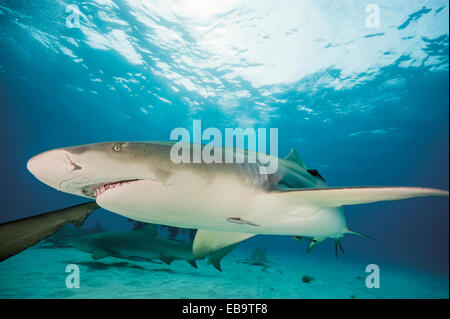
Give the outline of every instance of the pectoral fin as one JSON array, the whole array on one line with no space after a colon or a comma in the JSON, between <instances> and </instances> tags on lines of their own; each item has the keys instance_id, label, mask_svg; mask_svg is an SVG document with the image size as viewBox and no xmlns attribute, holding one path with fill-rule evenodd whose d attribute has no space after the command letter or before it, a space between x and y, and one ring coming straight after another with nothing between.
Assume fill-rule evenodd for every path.
<instances>
[{"instance_id":1,"label":"pectoral fin","mask_svg":"<svg viewBox=\"0 0 450 319\"><path fill-rule=\"evenodd\" d=\"M20 252L57 232L67 222L71 223L77 226L81 226L88 215L99 207L95 202L89 202L83 204L39 215L5 223L0 225L0 262Z\"/></svg>"},{"instance_id":2,"label":"pectoral fin","mask_svg":"<svg viewBox=\"0 0 450 319\"><path fill-rule=\"evenodd\" d=\"M91 255L94 260L97 260L105 258L105 257L114 256L114 254L112 254L112 252L106 249L98 249L94 251L93 251Z\"/></svg>"},{"instance_id":3,"label":"pectoral fin","mask_svg":"<svg viewBox=\"0 0 450 319\"><path fill-rule=\"evenodd\" d=\"M222 271L221 266L221 262L222 258L226 256L232 250L239 244L237 243L231 245L221 249L215 252L208 256L208 259L209 263L213 265L217 270Z\"/></svg>"},{"instance_id":4,"label":"pectoral fin","mask_svg":"<svg viewBox=\"0 0 450 319\"><path fill-rule=\"evenodd\" d=\"M161 256L160 258L161 262L162 260L165 264L170 265L173 261L174 260L176 259L173 257L165 256Z\"/></svg>"},{"instance_id":5,"label":"pectoral fin","mask_svg":"<svg viewBox=\"0 0 450 319\"><path fill-rule=\"evenodd\" d=\"M191 260L186 260L192 267L197 268L199 267L197 265L195 259Z\"/></svg>"},{"instance_id":6,"label":"pectoral fin","mask_svg":"<svg viewBox=\"0 0 450 319\"><path fill-rule=\"evenodd\" d=\"M381 201L385 201L398 200L417 197L434 196L449 196L449 192L442 190L430 188L410 187L344 187L340 188L324 188L302 189L287 189L275 195L280 196L294 204L298 203L300 205L312 207L311 214L315 213L314 208L333 207L338 207L346 205L350 205L363 204Z\"/></svg>"},{"instance_id":7,"label":"pectoral fin","mask_svg":"<svg viewBox=\"0 0 450 319\"><path fill-rule=\"evenodd\" d=\"M221 249L236 243L240 242L256 235L256 234L234 232L220 231L209 230L199 229L196 234L193 245L193 252L196 259L200 259L212 254L217 251Z\"/></svg>"}]
</instances>

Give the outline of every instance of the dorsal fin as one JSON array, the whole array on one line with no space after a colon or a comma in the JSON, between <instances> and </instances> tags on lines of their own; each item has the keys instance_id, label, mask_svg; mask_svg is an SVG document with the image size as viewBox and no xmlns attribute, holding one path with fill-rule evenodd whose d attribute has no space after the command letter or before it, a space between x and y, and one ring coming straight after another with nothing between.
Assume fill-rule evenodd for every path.
<instances>
[{"instance_id":1,"label":"dorsal fin","mask_svg":"<svg viewBox=\"0 0 450 319\"><path fill-rule=\"evenodd\" d=\"M301 159L296 151L292 148L289 153L284 159L295 163L302 167L302 168L306 169L306 167L302 160Z\"/></svg>"},{"instance_id":2,"label":"dorsal fin","mask_svg":"<svg viewBox=\"0 0 450 319\"><path fill-rule=\"evenodd\" d=\"M143 226L136 230L135 231L146 235L147 236L157 236L157 224L148 224L144 226Z\"/></svg>"}]
</instances>

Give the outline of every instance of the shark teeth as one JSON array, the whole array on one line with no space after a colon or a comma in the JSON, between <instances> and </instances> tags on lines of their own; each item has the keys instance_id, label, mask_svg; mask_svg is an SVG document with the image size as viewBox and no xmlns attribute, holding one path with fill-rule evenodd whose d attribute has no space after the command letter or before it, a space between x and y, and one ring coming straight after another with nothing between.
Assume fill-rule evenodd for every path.
<instances>
[{"instance_id":1,"label":"shark teeth","mask_svg":"<svg viewBox=\"0 0 450 319\"><path fill-rule=\"evenodd\" d=\"M98 185L94 191L94 195L96 198L107 190L115 188L124 184L128 184L138 180L134 179L136 180L128 180L110 183L100 184L99 187Z\"/></svg>"}]
</instances>

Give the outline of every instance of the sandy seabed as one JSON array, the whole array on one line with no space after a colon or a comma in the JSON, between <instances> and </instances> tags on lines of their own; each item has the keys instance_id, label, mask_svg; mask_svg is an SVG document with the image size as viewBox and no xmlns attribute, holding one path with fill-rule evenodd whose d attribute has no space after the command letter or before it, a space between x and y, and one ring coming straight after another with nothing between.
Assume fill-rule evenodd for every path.
<instances>
[{"instance_id":1,"label":"sandy seabed","mask_svg":"<svg viewBox=\"0 0 450 319\"><path fill-rule=\"evenodd\" d=\"M365 268L367 264L343 258L332 262L324 260L311 254L307 259L294 256L278 255L274 252L267 257L275 263L267 269L238 262L248 256L251 251L237 248L222 260L223 272L219 272L205 261L199 261L197 270L184 261L175 261L170 265L141 262L131 262L110 257L95 262L90 255L71 248L45 248L41 245L37 245L5 261L0 264L0 298L184 298L358 298L449 298L449 278L384 265L380 265L380 288L368 289L365 284ZM66 268L69 263L79 265L80 275L80 288L66 288ZM301 281L305 274L315 279L308 283Z\"/></svg>"}]
</instances>

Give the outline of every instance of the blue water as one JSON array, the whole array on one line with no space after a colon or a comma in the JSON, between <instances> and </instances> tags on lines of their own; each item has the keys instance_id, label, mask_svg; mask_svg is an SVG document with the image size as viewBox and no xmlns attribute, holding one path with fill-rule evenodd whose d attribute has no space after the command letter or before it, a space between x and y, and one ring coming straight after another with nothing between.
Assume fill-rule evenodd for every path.
<instances>
[{"instance_id":1,"label":"blue water","mask_svg":"<svg viewBox=\"0 0 450 319\"><path fill-rule=\"evenodd\" d=\"M0 223L84 202L82 198L58 192L39 182L25 169L29 157L48 149L112 140L169 140L171 130L177 127L192 128L193 120L202 120L202 127L278 128L280 158L295 148L309 168L317 168L331 186L389 185L402 186L426 186L449 190L449 50L448 1L413 1L403 2L379 1L379 28L367 28L365 2L307 1L158 1L120 0L70 1L14 1L0 2L0 58L1 204ZM434 295L419 284L403 297L448 297L449 235L448 198L421 198L401 201L346 207L349 227L376 237L376 241L346 235L343 241L347 256L336 261L331 240L318 245L311 254L305 254L305 246L283 236L258 236L241 245L236 251L243 254L256 245L262 245L294 269L306 260L329 269L320 273L325 282L334 276L331 265L341 268L354 261L363 275L365 265L372 263L395 268L406 277L405 286L424 274L431 277L418 282L436 282L445 287ZM68 292L41 294L44 269L33 271L33 260L50 256L31 249L0 264L0 280L27 275L32 287L23 296L72 297ZM131 225L125 218L100 210L88 218L87 227L100 221L107 230L129 229ZM70 28L66 21L71 13L65 9L74 4L79 5L79 27ZM21 285L2 285L0 296L21 296ZM242 297L272 297L265 289L246 295L243 286ZM276 297L325 297L314 292L301 295L279 293ZM364 297L395 297L391 290L379 290L377 294ZM337 291L327 297L349 298L351 291ZM169 291L162 295L150 294L144 296L181 298ZM15 273L16 265L27 261L31 266ZM191 285L197 280L195 276L184 276L178 275ZM106 297L92 293L81 297ZM129 287L130 296L141 297ZM211 281L217 275L209 268ZM130 278L143 275L132 271ZM233 276L230 271L219 276ZM358 275L349 269L352 278Z\"/></svg>"}]
</instances>

